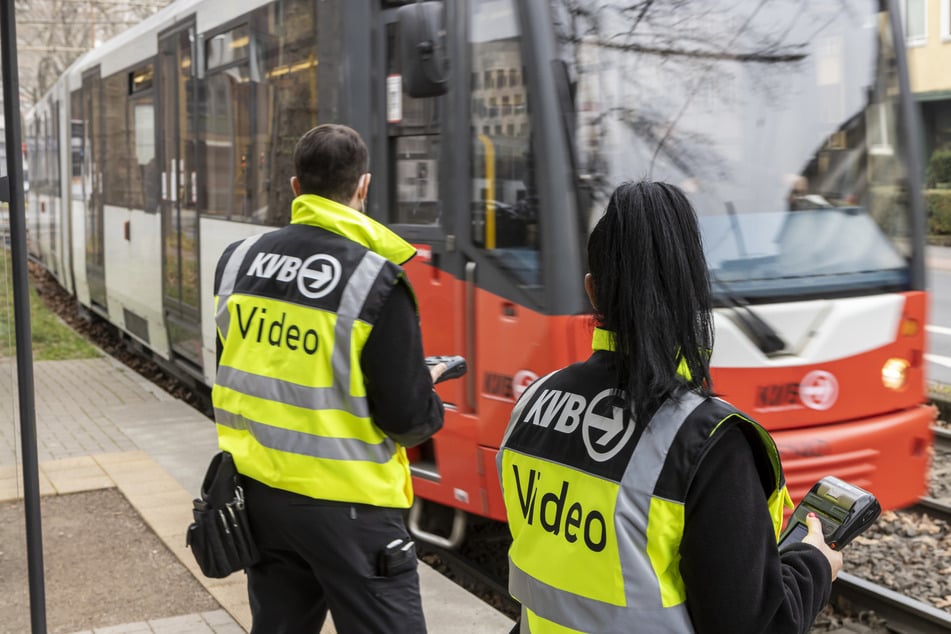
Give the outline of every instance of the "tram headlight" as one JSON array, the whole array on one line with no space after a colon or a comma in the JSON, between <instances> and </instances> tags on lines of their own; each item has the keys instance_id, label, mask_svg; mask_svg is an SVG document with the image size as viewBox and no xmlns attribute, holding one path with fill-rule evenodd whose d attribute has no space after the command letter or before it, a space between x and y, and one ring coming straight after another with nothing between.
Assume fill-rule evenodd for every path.
<instances>
[{"instance_id":1,"label":"tram headlight","mask_svg":"<svg viewBox=\"0 0 951 634\"><path fill-rule=\"evenodd\" d=\"M883 385L887 388L894 390L900 390L904 388L907 383L907 375L910 364L907 360L899 358L890 358L883 365L881 374Z\"/></svg>"}]
</instances>

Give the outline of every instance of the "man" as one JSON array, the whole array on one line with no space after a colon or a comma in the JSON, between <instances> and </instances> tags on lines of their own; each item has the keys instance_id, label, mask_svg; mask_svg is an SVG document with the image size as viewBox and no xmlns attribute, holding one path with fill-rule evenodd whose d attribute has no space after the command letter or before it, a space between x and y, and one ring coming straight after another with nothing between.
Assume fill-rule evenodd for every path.
<instances>
[{"instance_id":1,"label":"man","mask_svg":"<svg viewBox=\"0 0 951 634\"><path fill-rule=\"evenodd\" d=\"M443 426L443 406L432 385L446 366L426 370L415 299L401 267L416 250L387 228L361 213L370 180L367 148L357 133L346 126L327 124L308 131L295 148L291 225L229 245L218 263L215 280L219 362L213 397L220 448L231 453L244 480L248 512L262 560L247 570L253 634L319 632L329 608L338 632L425 632L414 549L404 523L404 510L412 504L412 488L405 448L424 441Z\"/></svg>"}]
</instances>

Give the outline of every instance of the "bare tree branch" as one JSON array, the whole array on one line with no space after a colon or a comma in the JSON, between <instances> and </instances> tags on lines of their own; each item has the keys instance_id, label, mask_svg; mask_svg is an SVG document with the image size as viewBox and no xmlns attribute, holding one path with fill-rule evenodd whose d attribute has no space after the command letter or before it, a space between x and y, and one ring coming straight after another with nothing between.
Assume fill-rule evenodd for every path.
<instances>
[{"instance_id":1,"label":"bare tree branch","mask_svg":"<svg viewBox=\"0 0 951 634\"><path fill-rule=\"evenodd\" d=\"M18 46L20 50L21 84L25 97L34 102L45 94L65 69L84 52L126 30L168 4L172 0L16 0L15 5L18 17ZM24 108L29 108L32 103L24 103Z\"/></svg>"}]
</instances>

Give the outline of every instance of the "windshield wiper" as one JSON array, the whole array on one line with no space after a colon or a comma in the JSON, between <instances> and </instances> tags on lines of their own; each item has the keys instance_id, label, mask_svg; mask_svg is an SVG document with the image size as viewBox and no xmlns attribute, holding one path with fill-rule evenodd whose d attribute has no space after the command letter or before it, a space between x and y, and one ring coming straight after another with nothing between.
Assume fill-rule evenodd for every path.
<instances>
[{"instance_id":1,"label":"windshield wiper","mask_svg":"<svg viewBox=\"0 0 951 634\"><path fill-rule=\"evenodd\" d=\"M710 269L709 274L711 281L719 286L722 290L722 296L726 299L727 306L739 321L741 328L750 339L763 353L768 355L781 351L786 348L786 343L776 331L750 308L748 301L734 293L728 284L720 279Z\"/></svg>"},{"instance_id":2,"label":"windshield wiper","mask_svg":"<svg viewBox=\"0 0 951 634\"><path fill-rule=\"evenodd\" d=\"M785 349L786 343L773 328L755 313L749 306L749 302L734 293L728 284L717 277L711 269L709 274L712 281L720 286L732 312L739 319L741 326L745 333L764 354L772 354ZM741 228L737 219L735 207L731 201L726 201L726 208L730 220L730 225L736 241L739 255L744 258L747 254Z\"/></svg>"}]
</instances>

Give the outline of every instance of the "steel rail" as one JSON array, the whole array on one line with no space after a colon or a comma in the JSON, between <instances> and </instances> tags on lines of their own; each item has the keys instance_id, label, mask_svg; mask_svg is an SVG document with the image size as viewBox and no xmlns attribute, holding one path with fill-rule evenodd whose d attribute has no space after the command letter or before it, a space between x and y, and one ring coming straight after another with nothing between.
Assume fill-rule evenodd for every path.
<instances>
[{"instance_id":1,"label":"steel rail","mask_svg":"<svg viewBox=\"0 0 951 634\"><path fill-rule=\"evenodd\" d=\"M951 524L951 505L945 500L941 500L930 497L922 497L915 505L901 510L905 511L921 513L927 515L932 518L941 520L947 523Z\"/></svg>"},{"instance_id":2,"label":"steel rail","mask_svg":"<svg viewBox=\"0 0 951 634\"><path fill-rule=\"evenodd\" d=\"M857 609L873 610L877 616L886 620L888 630L900 634L946 634L951 631L951 613L903 595L885 587L847 573L841 572L833 584L831 597L834 604Z\"/></svg>"},{"instance_id":3,"label":"steel rail","mask_svg":"<svg viewBox=\"0 0 951 634\"><path fill-rule=\"evenodd\" d=\"M951 429L937 426L933 426L932 429L934 433L936 447L941 447L945 449L951 450Z\"/></svg>"}]
</instances>

